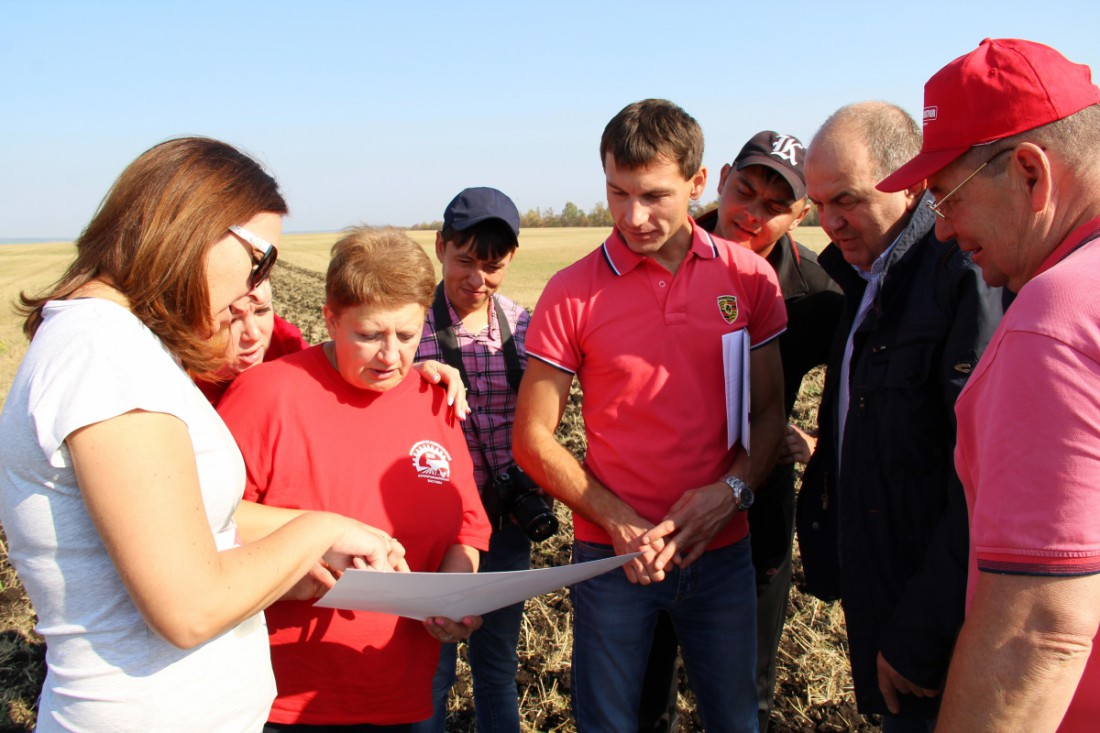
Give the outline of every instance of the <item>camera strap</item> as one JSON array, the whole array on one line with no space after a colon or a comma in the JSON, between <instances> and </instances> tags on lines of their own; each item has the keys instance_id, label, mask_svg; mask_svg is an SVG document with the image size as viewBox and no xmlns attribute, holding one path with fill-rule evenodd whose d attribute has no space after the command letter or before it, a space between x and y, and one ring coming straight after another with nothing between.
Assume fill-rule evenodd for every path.
<instances>
[{"instance_id":1,"label":"camera strap","mask_svg":"<svg viewBox=\"0 0 1100 733\"><path fill-rule=\"evenodd\" d=\"M459 344L453 330L453 326L442 282L437 285L432 309L436 338L443 356L443 361L459 371L465 386L469 391L470 381L462 360ZM508 319L498 299L493 295L492 300L495 307L507 371L507 380L513 392L518 393L519 385L523 374L523 370Z\"/></svg>"},{"instance_id":2,"label":"camera strap","mask_svg":"<svg viewBox=\"0 0 1100 733\"><path fill-rule=\"evenodd\" d=\"M442 282L436 288L432 310L435 329L434 334L441 351L444 362L458 370L465 386L469 391L470 380L462 360L460 348L454 330ZM493 296L493 302L496 310L501 340L507 367L507 377L510 388L517 394L523 371L511 329L505 313L498 300ZM476 445L490 474L490 485L499 468L490 461L483 446L481 433L476 420L469 420L467 423L477 435ZM479 487L479 493L483 494L487 487Z\"/></svg>"}]
</instances>

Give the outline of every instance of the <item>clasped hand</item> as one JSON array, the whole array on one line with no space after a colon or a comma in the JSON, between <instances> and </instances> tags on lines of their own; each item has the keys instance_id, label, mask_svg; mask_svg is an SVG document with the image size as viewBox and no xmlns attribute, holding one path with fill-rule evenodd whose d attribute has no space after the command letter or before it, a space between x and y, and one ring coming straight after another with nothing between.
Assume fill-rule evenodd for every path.
<instances>
[{"instance_id":1,"label":"clasped hand","mask_svg":"<svg viewBox=\"0 0 1100 733\"><path fill-rule=\"evenodd\" d=\"M637 522L619 526L618 531L612 534L612 542L618 555L636 552L643 553L623 567L630 582L644 585L664 580L666 568L670 562L680 567L687 567L701 555L715 535L725 526L736 511L735 501L729 488L722 481L685 492L669 510L664 519L655 525L650 525L639 517Z\"/></svg>"}]
</instances>

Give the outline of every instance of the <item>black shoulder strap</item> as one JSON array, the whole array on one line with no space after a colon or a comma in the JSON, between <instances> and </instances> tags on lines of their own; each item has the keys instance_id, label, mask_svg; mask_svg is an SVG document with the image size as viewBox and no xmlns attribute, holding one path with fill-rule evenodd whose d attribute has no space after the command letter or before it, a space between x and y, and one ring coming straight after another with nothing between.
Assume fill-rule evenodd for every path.
<instances>
[{"instance_id":1,"label":"black shoulder strap","mask_svg":"<svg viewBox=\"0 0 1100 733\"><path fill-rule=\"evenodd\" d=\"M512 389L517 395L524 371L519 358L518 352L505 311L497 298L493 296L494 303L498 320L498 326L507 367L507 379Z\"/></svg>"},{"instance_id":2,"label":"black shoulder strap","mask_svg":"<svg viewBox=\"0 0 1100 733\"><path fill-rule=\"evenodd\" d=\"M444 362L451 366L459 371L465 387L469 390L469 379L463 364L458 343L453 331L452 324L442 282L436 288L432 309L435 328L435 336L440 347Z\"/></svg>"},{"instance_id":3,"label":"black shoulder strap","mask_svg":"<svg viewBox=\"0 0 1100 733\"><path fill-rule=\"evenodd\" d=\"M436 338L440 346L444 362L458 370L468 390L469 388L469 377L463 364L457 338L455 337L442 281L437 286L432 307ZM523 370L510 326L505 313L498 299L494 297L493 301L496 311L507 368L507 379L512 390L518 393L519 385L523 374Z\"/></svg>"}]
</instances>

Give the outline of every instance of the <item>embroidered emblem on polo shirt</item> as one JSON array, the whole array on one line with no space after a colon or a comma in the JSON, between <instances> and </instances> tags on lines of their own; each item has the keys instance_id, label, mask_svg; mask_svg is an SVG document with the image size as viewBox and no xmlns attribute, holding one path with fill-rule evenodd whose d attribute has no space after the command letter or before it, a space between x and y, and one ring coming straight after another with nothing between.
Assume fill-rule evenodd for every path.
<instances>
[{"instance_id":1,"label":"embroidered emblem on polo shirt","mask_svg":"<svg viewBox=\"0 0 1100 733\"><path fill-rule=\"evenodd\" d=\"M419 477L433 483L441 483L450 479L451 470L450 466L452 458L445 448L433 441L426 440L415 443L410 451L413 465Z\"/></svg>"},{"instance_id":2,"label":"embroidered emblem on polo shirt","mask_svg":"<svg viewBox=\"0 0 1100 733\"><path fill-rule=\"evenodd\" d=\"M734 323L738 316L738 310L737 297L732 295L722 295L717 297L717 303L720 313L725 321L730 324Z\"/></svg>"}]
</instances>

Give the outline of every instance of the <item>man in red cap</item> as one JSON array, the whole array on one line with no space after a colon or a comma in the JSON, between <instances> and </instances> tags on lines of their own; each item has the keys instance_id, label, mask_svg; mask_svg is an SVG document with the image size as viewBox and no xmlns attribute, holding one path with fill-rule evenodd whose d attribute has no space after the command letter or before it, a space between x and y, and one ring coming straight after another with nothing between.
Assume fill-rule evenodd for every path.
<instances>
[{"instance_id":1,"label":"man in red cap","mask_svg":"<svg viewBox=\"0 0 1100 733\"><path fill-rule=\"evenodd\" d=\"M1100 329L1100 300L1096 296L1096 273L1100 271L1100 97L1087 66L1071 63L1050 47L1024 40L986 40L974 51L951 62L925 84L924 145L916 157L878 185L882 191L897 190L926 179L933 195L937 237L953 237L975 258L989 284L1005 284L1018 294L957 403L958 439L955 460L966 492L971 532L968 613L953 656L938 731L1094 731L1100 720L1100 655L1094 643L1100 620Z\"/></svg>"}]
</instances>

